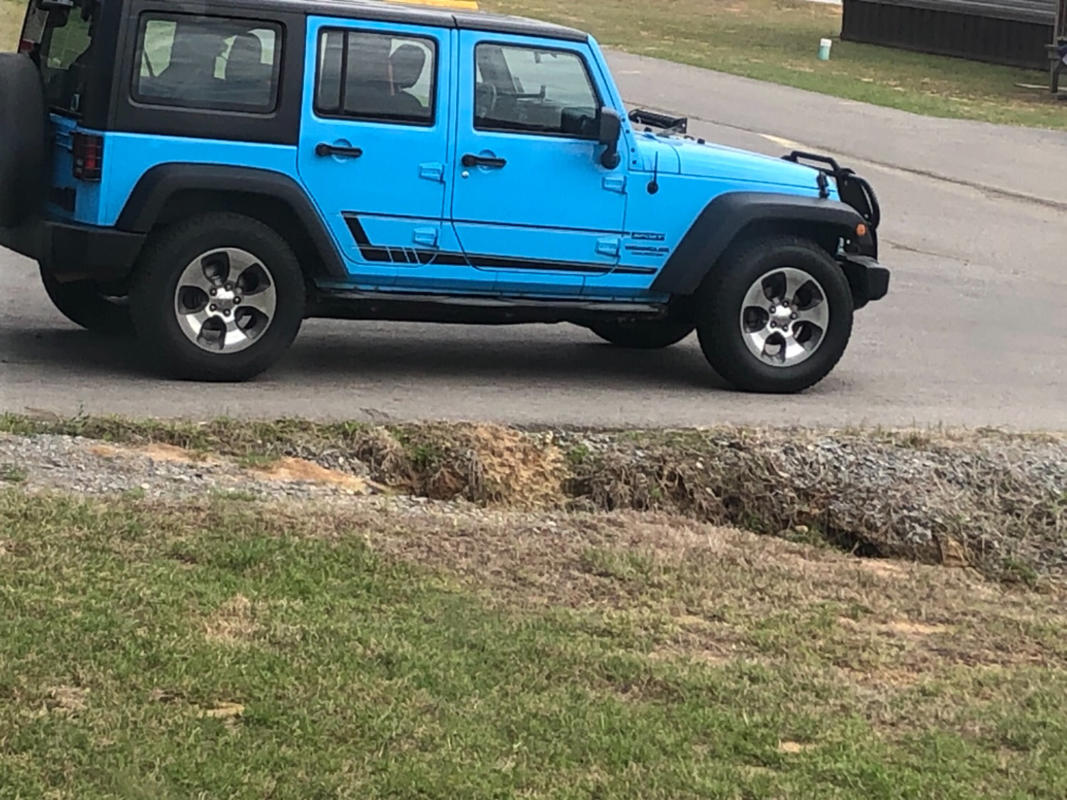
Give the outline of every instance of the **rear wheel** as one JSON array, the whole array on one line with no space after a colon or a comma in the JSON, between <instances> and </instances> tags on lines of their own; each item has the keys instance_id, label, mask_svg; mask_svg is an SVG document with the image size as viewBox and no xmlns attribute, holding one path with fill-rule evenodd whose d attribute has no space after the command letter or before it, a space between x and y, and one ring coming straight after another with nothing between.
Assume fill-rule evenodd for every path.
<instances>
[{"instance_id":1,"label":"rear wheel","mask_svg":"<svg viewBox=\"0 0 1067 800\"><path fill-rule=\"evenodd\" d=\"M46 182L45 169L46 142L44 93L40 74L32 61L25 55L2 53L0 57L0 227L15 227L37 213L43 199Z\"/></svg>"},{"instance_id":2,"label":"rear wheel","mask_svg":"<svg viewBox=\"0 0 1067 800\"><path fill-rule=\"evenodd\" d=\"M243 381L269 368L291 344L300 329L305 307L305 283L297 260L286 240L261 222L233 213L192 218L153 236L143 253L129 298L135 327L150 356L170 375L183 379L213 381Z\"/></svg>"},{"instance_id":3,"label":"rear wheel","mask_svg":"<svg viewBox=\"0 0 1067 800\"><path fill-rule=\"evenodd\" d=\"M691 320L669 318L657 320L640 320L623 322L615 321L599 322L589 327L599 337L616 346L633 349L661 349L677 344L693 332L695 325Z\"/></svg>"},{"instance_id":4,"label":"rear wheel","mask_svg":"<svg viewBox=\"0 0 1067 800\"><path fill-rule=\"evenodd\" d=\"M133 333L133 326L126 298L110 295L90 280L67 283L60 283L42 266L40 272L43 285L49 297L57 309L72 322L90 331L111 335L126 335Z\"/></svg>"},{"instance_id":5,"label":"rear wheel","mask_svg":"<svg viewBox=\"0 0 1067 800\"><path fill-rule=\"evenodd\" d=\"M853 318L853 302L847 279L835 260L815 243L798 237L783 237L750 243L729 251L701 290L697 328L702 349L713 368L739 390L768 393L795 393L813 386L831 372L841 358L851 337Z\"/></svg>"}]
</instances>

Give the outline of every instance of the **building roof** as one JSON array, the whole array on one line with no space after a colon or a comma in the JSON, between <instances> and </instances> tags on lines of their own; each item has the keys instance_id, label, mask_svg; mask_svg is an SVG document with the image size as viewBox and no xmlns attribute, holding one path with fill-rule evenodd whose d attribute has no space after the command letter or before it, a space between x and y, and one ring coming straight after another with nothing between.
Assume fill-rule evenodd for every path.
<instances>
[{"instance_id":1,"label":"building roof","mask_svg":"<svg viewBox=\"0 0 1067 800\"><path fill-rule=\"evenodd\" d=\"M879 4L912 7L951 12L975 16L1052 25L1056 18L1058 0L868 0Z\"/></svg>"}]
</instances>

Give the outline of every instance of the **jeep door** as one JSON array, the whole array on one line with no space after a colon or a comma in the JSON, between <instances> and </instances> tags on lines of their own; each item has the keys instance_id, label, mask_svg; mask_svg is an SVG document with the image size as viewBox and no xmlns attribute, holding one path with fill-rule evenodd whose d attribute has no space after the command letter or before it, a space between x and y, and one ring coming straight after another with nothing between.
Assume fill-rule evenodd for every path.
<instances>
[{"instance_id":1,"label":"jeep door","mask_svg":"<svg viewBox=\"0 0 1067 800\"><path fill-rule=\"evenodd\" d=\"M459 251L450 225L445 222L446 189L452 175L447 171L452 30L311 15L308 19L306 69L309 85L305 92L299 160L300 175L346 255L355 283L366 288L395 285L400 274L418 272L420 267L433 261L440 251Z\"/></svg>"},{"instance_id":2,"label":"jeep door","mask_svg":"<svg viewBox=\"0 0 1067 800\"><path fill-rule=\"evenodd\" d=\"M473 31L459 32L457 122L452 217L462 248L475 268L495 274L498 293L580 294L587 277L609 274L617 264L626 205L625 162L613 171L600 165L596 126L597 112L612 94L596 69L589 44Z\"/></svg>"}]
</instances>

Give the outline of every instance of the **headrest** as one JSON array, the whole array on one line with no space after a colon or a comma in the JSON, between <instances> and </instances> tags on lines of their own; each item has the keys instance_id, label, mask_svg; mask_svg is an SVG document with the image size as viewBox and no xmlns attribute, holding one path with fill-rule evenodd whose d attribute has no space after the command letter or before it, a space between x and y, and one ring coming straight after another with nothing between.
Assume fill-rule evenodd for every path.
<instances>
[{"instance_id":1,"label":"headrest","mask_svg":"<svg viewBox=\"0 0 1067 800\"><path fill-rule=\"evenodd\" d=\"M393 84L397 90L409 89L418 82L425 68L427 56L424 49L414 44L403 44L390 56Z\"/></svg>"},{"instance_id":2,"label":"headrest","mask_svg":"<svg viewBox=\"0 0 1067 800\"><path fill-rule=\"evenodd\" d=\"M226 74L226 79L240 79L247 78L249 74L262 70L263 47L260 38L250 33L239 35L235 38L227 59Z\"/></svg>"}]
</instances>

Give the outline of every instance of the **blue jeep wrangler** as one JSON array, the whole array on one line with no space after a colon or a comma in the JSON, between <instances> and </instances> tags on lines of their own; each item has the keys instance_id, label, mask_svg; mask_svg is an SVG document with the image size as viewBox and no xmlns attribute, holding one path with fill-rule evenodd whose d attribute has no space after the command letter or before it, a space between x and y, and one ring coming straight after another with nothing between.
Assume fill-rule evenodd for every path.
<instances>
[{"instance_id":1,"label":"blue jeep wrangler","mask_svg":"<svg viewBox=\"0 0 1067 800\"><path fill-rule=\"evenodd\" d=\"M832 371L850 340L854 310L887 294L888 272L877 264L878 203L868 184L827 158L795 153L781 160L712 145L686 135L686 121L625 107L596 41L583 32L524 19L358 0L30 0L18 53L0 56L0 244L38 260L45 289L60 311L87 329L135 335L160 369L178 378L243 381L265 370L287 350L305 317L498 324L541 322L577 323L621 348L664 348L695 332L714 370L741 390L790 393L810 387Z\"/></svg>"}]
</instances>

